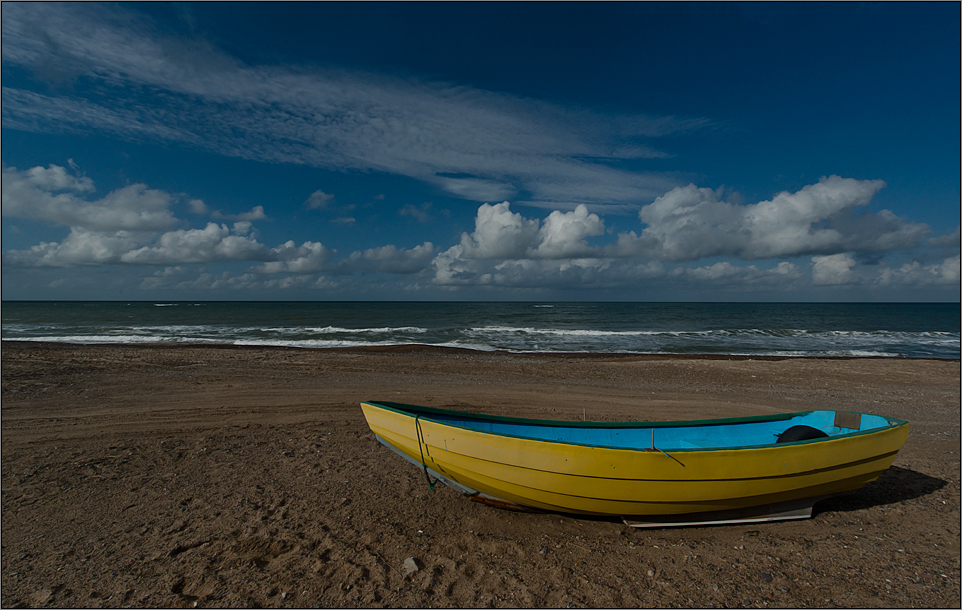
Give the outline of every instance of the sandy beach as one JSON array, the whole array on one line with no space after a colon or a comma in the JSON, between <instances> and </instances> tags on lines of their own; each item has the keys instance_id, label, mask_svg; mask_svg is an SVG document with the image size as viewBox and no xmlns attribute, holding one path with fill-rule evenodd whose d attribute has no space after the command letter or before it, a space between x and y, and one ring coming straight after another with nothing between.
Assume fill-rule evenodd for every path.
<instances>
[{"instance_id":1,"label":"sandy beach","mask_svg":"<svg viewBox=\"0 0 962 610\"><path fill-rule=\"evenodd\" d=\"M324 350L163 345L90 346L3 342L2 355L2 606L13 607L960 607L960 361L912 359L815 359L516 354L413 347ZM708 418L834 408L893 416L911 422L910 438L886 474L857 492L823 501L810 521L651 530L631 529L618 520L506 511L475 503L442 485L430 491L422 474L376 442L358 407L362 400L385 400L503 415L565 420L628 421ZM410 557L418 571L406 573Z\"/></svg>"}]
</instances>

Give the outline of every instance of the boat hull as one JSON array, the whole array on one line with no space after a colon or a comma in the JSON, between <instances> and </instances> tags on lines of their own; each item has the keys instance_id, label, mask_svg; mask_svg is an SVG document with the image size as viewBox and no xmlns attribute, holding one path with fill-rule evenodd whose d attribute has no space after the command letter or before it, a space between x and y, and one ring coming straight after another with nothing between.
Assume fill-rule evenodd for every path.
<instances>
[{"instance_id":1,"label":"boat hull","mask_svg":"<svg viewBox=\"0 0 962 610\"><path fill-rule=\"evenodd\" d=\"M889 466L907 438L908 424L904 422L872 431L804 442L745 447L700 449L614 448L535 439L459 427L388 403L362 403L366 419L379 440L429 474L464 493L545 511L608 516L662 516L742 512L771 507L790 507L785 512L800 516L818 498L853 490L877 478Z\"/></svg>"}]
</instances>

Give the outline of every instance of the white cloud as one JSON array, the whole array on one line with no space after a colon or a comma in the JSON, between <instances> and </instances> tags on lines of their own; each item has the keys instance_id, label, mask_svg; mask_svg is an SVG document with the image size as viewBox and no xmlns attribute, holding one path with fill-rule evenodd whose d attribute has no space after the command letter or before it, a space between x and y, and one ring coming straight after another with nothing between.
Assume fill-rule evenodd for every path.
<instances>
[{"instance_id":1,"label":"white cloud","mask_svg":"<svg viewBox=\"0 0 962 610\"><path fill-rule=\"evenodd\" d=\"M118 231L110 233L88 230L81 227L72 227L67 237L60 242L42 242L38 245L33 246L28 250L9 250L4 255L4 263L18 267L68 267L80 265L111 264L120 262L121 257L132 248L142 243L142 236L126 231Z\"/></svg>"},{"instance_id":2,"label":"white cloud","mask_svg":"<svg viewBox=\"0 0 962 610\"><path fill-rule=\"evenodd\" d=\"M398 212L401 215L411 216L421 223L426 223L430 218L428 211L431 207L431 202L426 202L418 206L411 204L406 205Z\"/></svg>"},{"instance_id":3,"label":"white cloud","mask_svg":"<svg viewBox=\"0 0 962 610\"><path fill-rule=\"evenodd\" d=\"M3 167L2 191L2 216L37 220L95 231L125 230L130 231L156 230L169 228L178 222L169 209L172 202L171 196L161 191L149 189L144 184L133 184L111 192L101 199L90 201L83 196L94 191L93 181L86 177L70 175L63 167L51 164L48 168L36 167L21 171L13 167Z\"/></svg>"},{"instance_id":4,"label":"white cloud","mask_svg":"<svg viewBox=\"0 0 962 610\"><path fill-rule=\"evenodd\" d=\"M534 258L575 258L593 255L593 249L589 247L584 237L603 235L605 228L603 220L596 214L589 214L585 205L578 205L574 211L563 213L559 211L554 211L545 219L539 232L540 244L531 253Z\"/></svg>"},{"instance_id":5,"label":"white cloud","mask_svg":"<svg viewBox=\"0 0 962 610\"><path fill-rule=\"evenodd\" d=\"M325 209L334 199L334 195L326 193L321 190L317 190L309 196L304 205L309 209Z\"/></svg>"},{"instance_id":6,"label":"white cloud","mask_svg":"<svg viewBox=\"0 0 962 610\"><path fill-rule=\"evenodd\" d=\"M509 202L506 201L496 205L483 204L478 210L475 223L475 231L471 234L463 233L460 242L460 253L466 258L498 258L502 259L523 258L530 247L537 246L539 219L524 219L520 213L511 213Z\"/></svg>"},{"instance_id":7,"label":"white cloud","mask_svg":"<svg viewBox=\"0 0 962 610\"><path fill-rule=\"evenodd\" d=\"M204 229L177 230L165 233L157 240L156 245L143 247L123 254L119 260L124 263L154 265L167 265L238 260L236 261L266 260L268 256L267 248L249 236L233 234L225 224L209 223ZM249 228L249 224L238 223L235 227L245 234Z\"/></svg>"},{"instance_id":8,"label":"white cloud","mask_svg":"<svg viewBox=\"0 0 962 610\"><path fill-rule=\"evenodd\" d=\"M263 275L248 271L239 275L235 275L228 271L213 273L202 270L194 277L191 271L179 267L165 269L143 279L140 284L140 288L145 290L210 291L221 291L225 290L248 293L262 291L275 291L299 289L328 290L339 288L340 284L324 276L318 277L312 274L289 275L275 278L267 278Z\"/></svg>"},{"instance_id":9,"label":"white cloud","mask_svg":"<svg viewBox=\"0 0 962 610\"><path fill-rule=\"evenodd\" d=\"M179 289L226 290L239 290L257 288L259 284L257 276L247 273L236 277L229 272L225 271L219 274L203 272L194 280L186 280L178 283L171 287Z\"/></svg>"},{"instance_id":10,"label":"white cloud","mask_svg":"<svg viewBox=\"0 0 962 610\"><path fill-rule=\"evenodd\" d=\"M319 242L307 241L298 247L292 239L285 243L270 250L270 261L251 269L252 273L268 274L285 273L312 273L324 270L327 263L337 251L326 248Z\"/></svg>"},{"instance_id":11,"label":"white cloud","mask_svg":"<svg viewBox=\"0 0 962 610\"><path fill-rule=\"evenodd\" d=\"M778 263L773 269L763 270L752 264L744 267L733 265L725 260L706 267L688 268L675 268L667 276L676 279L682 278L688 280L749 288L788 286L803 278L803 271L796 265L785 261Z\"/></svg>"},{"instance_id":12,"label":"white cloud","mask_svg":"<svg viewBox=\"0 0 962 610\"><path fill-rule=\"evenodd\" d=\"M586 206L582 204L569 212L554 211L542 222L537 219L527 219L520 214L511 212L508 201L496 205L484 204L479 207L475 222L475 231L471 234L463 233L460 242L459 256L470 259L581 258L597 256L597 250L590 247L584 238L604 234L604 222L597 214L589 213Z\"/></svg>"},{"instance_id":13,"label":"white cloud","mask_svg":"<svg viewBox=\"0 0 962 610\"><path fill-rule=\"evenodd\" d=\"M420 272L430 264L434 255L434 246L430 241L411 249L400 249L393 245L353 252L346 263L349 269L367 270L369 268L375 271L397 274L408 274Z\"/></svg>"},{"instance_id":14,"label":"white cloud","mask_svg":"<svg viewBox=\"0 0 962 610\"><path fill-rule=\"evenodd\" d=\"M555 260L547 259L522 259L500 260L464 258L461 245L457 245L439 254L433 261L435 283L444 286L487 286L525 288L570 287L579 286L583 287L599 279L604 273L609 261L590 259Z\"/></svg>"},{"instance_id":15,"label":"white cloud","mask_svg":"<svg viewBox=\"0 0 962 610\"><path fill-rule=\"evenodd\" d=\"M599 250L589 246L584 238L604 234L604 224L600 216L588 212L586 206L580 205L570 212L553 211L542 223L538 218L530 219L510 211L509 201L495 205L485 204L479 207L473 233L463 233L458 244L439 254L433 262L435 283L443 285L496 285L501 286L572 285L578 281L595 281L609 268L611 261L595 256Z\"/></svg>"},{"instance_id":16,"label":"white cloud","mask_svg":"<svg viewBox=\"0 0 962 610\"><path fill-rule=\"evenodd\" d=\"M296 288L309 287L317 279L312 275L293 275L267 280L263 280L262 283L263 288L275 290L286 290Z\"/></svg>"},{"instance_id":17,"label":"white cloud","mask_svg":"<svg viewBox=\"0 0 962 610\"><path fill-rule=\"evenodd\" d=\"M220 220L230 220L249 221L265 219L267 218L263 206L258 205L253 207L251 211L237 214L222 214L219 210L215 211L211 214L212 218Z\"/></svg>"},{"instance_id":18,"label":"white cloud","mask_svg":"<svg viewBox=\"0 0 962 610\"><path fill-rule=\"evenodd\" d=\"M252 221L266 218L262 206L254 206L250 212L229 215L213 212L214 217L237 219L230 229L226 224L208 223L204 229L163 230L179 222L168 209L173 199L169 194L138 184L115 190L101 199L92 201L82 198L95 190L93 181L86 177L73 174L55 164L22 171L12 168L3 168L2 203L4 216L35 219L70 226L70 233L60 242L42 242L26 250L8 250L4 256L4 264L18 267L64 267L101 264L174 265L238 261L268 261L262 272L294 272L319 270L332 253L319 243L308 242L296 249L293 242L271 249L257 241ZM200 199L190 199L187 204L194 213L206 213L207 207ZM210 281L224 283L224 278L215 278Z\"/></svg>"},{"instance_id":19,"label":"white cloud","mask_svg":"<svg viewBox=\"0 0 962 610\"><path fill-rule=\"evenodd\" d=\"M434 176L428 180L450 194L466 199L476 201L493 201L502 200L514 196L517 191L513 185L494 179L488 179L469 177L457 177Z\"/></svg>"},{"instance_id":20,"label":"white cloud","mask_svg":"<svg viewBox=\"0 0 962 610\"><path fill-rule=\"evenodd\" d=\"M209 145L204 139L191 131L189 123L172 127L168 108L152 108L133 102L124 107L106 107L100 104L80 99L63 97L57 98L4 86L2 90L4 127L42 133L63 131L71 133L87 133L93 130L102 130L122 135L130 139L147 137L204 147ZM6 54L8 47L5 43L2 50Z\"/></svg>"},{"instance_id":21,"label":"white cloud","mask_svg":"<svg viewBox=\"0 0 962 610\"><path fill-rule=\"evenodd\" d=\"M171 286L174 278L180 277L185 273L185 269L180 266L169 266L162 270L154 272L152 275L143 279L140 285L141 289L152 290L167 288Z\"/></svg>"},{"instance_id":22,"label":"white cloud","mask_svg":"<svg viewBox=\"0 0 962 610\"><path fill-rule=\"evenodd\" d=\"M918 261L905 263L895 269L884 261L867 265L860 265L850 253L829 256L812 257L812 284L822 286L861 285L877 287L894 287L903 286L920 288L958 285L960 281L960 256L956 254L938 263L924 264Z\"/></svg>"},{"instance_id":23,"label":"white cloud","mask_svg":"<svg viewBox=\"0 0 962 610\"><path fill-rule=\"evenodd\" d=\"M938 236L929 239L929 244L933 246L958 249L960 246L960 226L957 226L954 231Z\"/></svg>"},{"instance_id":24,"label":"white cloud","mask_svg":"<svg viewBox=\"0 0 962 610\"><path fill-rule=\"evenodd\" d=\"M525 259L496 261L458 258L456 245L453 251L445 251L436 257L434 263L435 276L434 283L446 287L470 286L526 289L535 291L545 289L583 291L587 290L637 288L650 281L659 281L667 275L664 265L657 261L645 262L596 258L554 259Z\"/></svg>"},{"instance_id":25,"label":"white cloud","mask_svg":"<svg viewBox=\"0 0 962 610\"><path fill-rule=\"evenodd\" d=\"M509 202L479 206L474 233L463 233L458 244L441 253L434 260L435 283L447 285L562 285L575 276L586 282L628 282L629 271L658 260L685 260L737 254L745 258L769 259L795 255L808 250L829 250L855 243L870 249L903 242L915 244L927 228L923 225L893 224L888 214L864 214L856 222L847 220L854 206L865 205L881 184L831 177L793 194L782 193L771 200L748 206L720 201L715 191L692 186L670 192L642 210L642 217L651 223L639 236L633 232L619 234L616 244L591 246L585 238L605 234L604 220L581 205L570 212L553 211L543 222L511 212ZM743 268L723 260L706 267L673 269L667 276L675 280L743 285L749 287L787 285L804 281L803 271L794 263L779 261L774 268L764 270L752 265ZM811 281L817 285L840 285L864 282L851 253L843 252L813 257ZM846 230L834 230L831 224L848 225Z\"/></svg>"},{"instance_id":26,"label":"white cloud","mask_svg":"<svg viewBox=\"0 0 962 610\"><path fill-rule=\"evenodd\" d=\"M172 195L132 184L96 200L94 183L70 161L70 170L54 165L23 170L4 168L3 211L5 217L28 218L69 225L70 233L60 242L43 242L25 250L9 250L4 255L4 264L13 267L63 267L103 265L160 265L166 268L143 280L144 289L262 290L303 288L340 290L344 286L318 274L342 276L375 273L432 276L434 285L444 288L471 287L519 288L528 290L625 288L642 284L718 286L724 288L767 289L803 286L957 286L959 282L958 230L923 242L927 227L904 221L885 211L854 213L869 202L882 183L829 177L796 193L783 193L752 206L722 200L718 192L691 186L670 191L642 210L640 217L649 223L639 235L631 231L593 246L589 239L605 237L605 220L581 203L569 211L553 210L543 220L512 212L509 201L479 206L473 232L463 232L457 244L439 253L430 241L409 249L388 245L355 252L339 261L336 252L317 241L287 242L272 249L260 242L252 221L265 218L262 205L236 216L232 226L210 222L203 228L168 230L171 223L182 223L171 214ZM707 266L666 270L662 261L712 256L739 256L770 260L814 251L810 278L796 264L783 261L768 269L719 261ZM191 278L191 265L239 261L260 262L241 275L203 271ZM862 254L911 248L922 244L931 250L919 252L919 260L893 267L881 256L866 257ZM184 197L193 212L206 212L206 203ZM401 210L415 217L430 206ZM944 261L931 264L938 248Z\"/></svg>"},{"instance_id":27,"label":"white cloud","mask_svg":"<svg viewBox=\"0 0 962 610\"><path fill-rule=\"evenodd\" d=\"M101 87L83 97L56 97L4 87L4 125L34 131L107 131L126 138L150 137L193 144L221 154L270 162L303 164L333 169L375 170L407 176L438 186L450 194L477 201L496 201L525 191L533 205L572 210L579 202L593 206L637 206L676 185L673 179L663 174L634 172L606 166L607 160L668 157L651 146L651 139L712 127L707 119L606 114L462 86L346 71L247 65L202 41L158 36L158 28L134 9L118 5L12 4L4 5L3 32L4 64L26 66L42 77L56 73L87 78ZM163 94L146 96L136 93L145 89Z\"/></svg>"},{"instance_id":28,"label":"white cloud","mask_svg":"<svg viewBox=\"0 0 962 610\"><path fill-rule=\"evenodd\" d=\"M830 176L795 193L781 192L770 200L750 205L738 205L720 200L720 192L692 185L673 189L640 210L639 218L648 225L640 238L627 234L620 244L624 252L646 248L657 258L680 261L717 256L734 256L747 260L754 260L810 254L836 254L847 251L885 251L915 247L929 230L927 225L910 223L885 210L876 213L866 212L856 215L853 210L868 204L875 193L885 185L881 180L863 181Z\"/></svg>"},{"instance_id":29,"label":"white cloud","mask_svg":"<svg viewBox=\"0 0 962 610\"><path fill-rule=\"evenodd\" d=\"M848 253L812 257L813 264L812 273L812 282L817 285L835 285L854 284L859 282L860 278L854 271L856 264L854 257Z\"/></svg>"},{"instance_id":30,"label":"white cloud","mask_svg":"<svg viewBox=\"0 0 962 610\"><path fill-rule=\"evenodd\" d=\"M940 263L924 265L916 261L902 265L899 269L884 268L878 273L877 283L883 286L894 284L917 286L942 285L958 284L960 280L960 255L955 255Z\"/></svg>"},{"instance_id":31,"label":"white cloud","mask_svg":"<svg viewBox=\"0 0 962 610\"><path fill-rule=\"evenodd\" d=\"M137 184L118 189L97 200L86 199L95 189L93 181L76 173L76 165L71 161L72 173L59 166L37 167L21 171L13 167L3 167L2 208L4 217L26 218L70 226L70 233L60 242L42 242L25 250L8 250L4 256L4 264L19 267L62 267L101 264L166 265L231 261L263 261L272 259L272 253L252 234L252 221L266 218L262 206L255 206L250 212L233 215L214 213L216 217L237 219L232 229L223 224L210 223L203 229L164 230L180 222L169 209L173 201L172 195ZM199 198L186 202L194 213L206 212L206 206Z\"/></svg>"}]
</instances>

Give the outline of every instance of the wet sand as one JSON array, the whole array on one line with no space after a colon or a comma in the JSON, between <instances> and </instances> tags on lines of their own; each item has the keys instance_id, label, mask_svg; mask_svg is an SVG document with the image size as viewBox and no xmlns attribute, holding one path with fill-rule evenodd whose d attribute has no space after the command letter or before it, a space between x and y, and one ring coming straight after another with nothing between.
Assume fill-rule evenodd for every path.
<instances>
[{"instance_id":1,"label":"wet sand","mask_svg":"<svg viewBox=\"0 0 962 610\"><path fill-rule=\"evenodd\" d=\"M2 606L349 607L745 607L960 607L960 361L905 359L766 359L599 355L518 355L418 347L353 350L312 350L207 346L82 346L4 342L2 352ZM910 420L910 438L889 472L857 492L819 502L814 519L762 524L651 530L630 529L617 520L509 512L478 504L441 485L430 491L422 474L376 442L358 406L362 400L388 400L502 415L567 420L630 421L741 416L837 407ZM410 557L418 571L405 574Z\"/></svg>"}]
</instances>

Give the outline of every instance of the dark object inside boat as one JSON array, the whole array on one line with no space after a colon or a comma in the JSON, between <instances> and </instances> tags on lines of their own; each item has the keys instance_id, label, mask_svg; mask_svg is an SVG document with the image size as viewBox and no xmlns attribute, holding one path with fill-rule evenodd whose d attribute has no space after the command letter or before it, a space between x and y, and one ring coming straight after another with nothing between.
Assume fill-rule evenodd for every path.
<instances>
[{"instance_id":1,"label":"dark object inside boat","mask_svg":"<svg viewBox=\"0 0 962 610\"><path fill-rule=\"evenodd\" d=\"M777 435L776 443L784 443L828 437L828 434L816 428L805 425L796 425L787 429L782 433Z\"/></svg>"}]
</instances>

